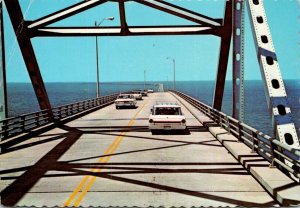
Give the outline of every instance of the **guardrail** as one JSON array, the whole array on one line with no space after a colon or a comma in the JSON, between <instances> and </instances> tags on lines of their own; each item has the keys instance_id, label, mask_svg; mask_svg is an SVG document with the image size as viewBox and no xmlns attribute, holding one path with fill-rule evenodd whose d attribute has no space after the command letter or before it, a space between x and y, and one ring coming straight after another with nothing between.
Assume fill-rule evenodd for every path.
<instances>
[{"instance_id":1,"label":"guardrail","mask_svg":"<svg viewBox=\"0 0 300 208\"><path fill-rule=\"evenodd\" d=\"M224 113L212 108L212 107L205 104L190 96L178 91L170 90L174 93L181 97L203 113L219 125L235 136L239 140L237 141L243 142L252 149L252 152L256 152L270 162L270 167L276 165L294 175L299 181L300 177L300 150L292 148L269 136L264 134L256 129L229 116ZM284 161L288 161L291 165L287 165Z\"/></svg>"},{"instance_id":2,"label":"guardrail","mask_svg":"<svg viewBox=\"0 0 300 208\"><path fill-rule=\"evenodd\" d=\"M55 121L72 116L89 109L96 107L104 106L113 103L119 94L119 93L114 94L93 99L86 100L70 104L60 106L52 108L51 111L48 109L40 111L22 115L15 117L10 118L0 121L0 137L1 141L5 140L12 137L46 125Z\"/></svg>"}]
</instances>

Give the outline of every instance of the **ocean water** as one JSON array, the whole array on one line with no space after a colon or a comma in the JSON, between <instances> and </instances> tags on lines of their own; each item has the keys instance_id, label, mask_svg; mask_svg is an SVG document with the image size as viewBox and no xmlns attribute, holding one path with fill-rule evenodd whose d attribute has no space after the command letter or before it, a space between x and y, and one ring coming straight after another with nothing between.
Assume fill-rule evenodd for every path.
<instances>
[{"instance_id":1,"label":"ocean water","mask_svg":"<svg viewBox=\"0 0 300 208\"><path fill-rule=\"evenodd\" d=\"M244 122L261 131L272 136L273 134L271 118L268 111L263 84L262 81L245 81L245 118ZM87 99L95 98L96 92L95 83L46 83L46 86L50 101L53 106L57 106ZM30 83L8 83L8 113L10 117L32 112L40 110L35 96L33 89ZM176 84L176 89L190 95L207 104L212 105L214 86L214 81L178 81ZM294 120L299 137L300 119L300 105L299 101L300 95L300 85L298 80L286 80L285 85ZM138 83L102 83L100 89L100 95L106 95L134 89L143 89L145 84L140 82ZM223 102L222 111L229 115L232 115L232 90L231 81L227 81L225 87ZM165 90L173 87L173 82L163 82ZM149 83L148 81L146 88L150 88L157 89L157 83Z\"/></svg>"}]
</instances>

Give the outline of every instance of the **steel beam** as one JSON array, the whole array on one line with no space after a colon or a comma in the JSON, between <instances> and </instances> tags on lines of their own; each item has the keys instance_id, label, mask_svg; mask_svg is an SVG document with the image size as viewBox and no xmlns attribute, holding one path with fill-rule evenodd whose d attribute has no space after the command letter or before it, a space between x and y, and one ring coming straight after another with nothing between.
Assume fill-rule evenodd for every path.
<instances>
[{"instance_id":1,"label":"steel beam","mask_svg":"<svg viewBox=\"0 0 300 208\"><path fill-rule=\"evenodd\" d=\"M104 3L108 1L106 0L87 0L82 2L81 2L53 13L38 19L32 22L28 25L28 28L42 27L56 22L71 16L79 13L88 9Z\"/></svg>"},{"instance_id":2,"label":"steel beam","mask_svg":"<svg viewBox=\"0 0 300 208\"><path fill-rule=\"evenodd\" d=\"M218 109L216 110L221 110L222 106L223 97L225 84L226 75L228 62L230 47L231 38L232 34L232 10L233 4L232 0L227 0L226 3L225 13L223 25L223 30L221 38L221 43L219 56L219 60L217 74L214 93L213 104L213 108Z\"/></svg>"},{"instance_id":3,"label":"steel beam","mask_svg":"<svg viewBox=\"0 0 300 208\"><path fill-rule=\"evenodd\" d=\"M18 0L5 0L6 7L12 23L19 45L22 55L30 77L37 99L41 109L49 109L49 113L52 114L51 110L51 106L49 100L45 87L39 68L35 55L30 39L29 35L27 34L27 30L24 26L24 20L23 16Z\"/></svg>"},{"instance_id":4,"label":"steel beam","mask_svg":"<svg viewBox=\"0 0 300 208\"><path fill-rule=\"evenodd\" d=\"M29 30L31 37L53 36L57 37L72 36L122 36L126 35L131 36L159 35L212 35L219 36L222 30L222 26L212 28L204 26L131 26L127 27L128 31L127 33L122 32L122 27L97 27L99 28L91 27L46 27L35 29Z\"/></svg>"},{"instance_id":5,"label":"steel beam","mask_svg":"<svg viewBox=\"0 0 300 208\"><path fill-rule=\"evenodd\" d=\"M0 5L0 120L7 118L7 112L8 114L7 107L7 97L6 84L5 59L5 50L4 39L3 20L3 3L1 0ZM0 131L1 129L1 124L0 126Z\"/></svg>"},{"instance_id":6,"label":"steel beam","mask_svg":"<svg viewBox=\"0 0 300 208\"><path fill-rule=\"evenodd\" d=\"M126 35L127 35L131 32L129 32L126 20L126 18L125 5L124 0L119 0L119 10L120 16L121 30L121 34Z\"/></svg>"},{"instance_id":7,"label":"steel beam","mask_svg":"<svg viewBox=\"0 0 300 208\"><path fill-rule=\"evenodd\" d=\"M221 19L214 19L206 16L183 8L160 0L161 1L155 0L134 0L135 2L154 8L159 10L176 16L193 22L207 26L220 26L221 24Z\"/></svg>"},{"instance_id":8,"label":"steel beam","mask_svg":"<svg viewBox=\"0 0 300 208\"><path fill-rule=\"evenodd\" d=\"M293 121L292 117L291 110L288 104L287 96L280 70L279 63L276 54L272 39L271 34L268 23L262 0L253 0L248 2L249 16L256 47L258 60L259 61L261 74L264 82L266 98L270 111L272 115L274 131L277 138L283 143L293 148L300 149L299 141Z\"/></svg>"},{"instance_id":9,"label":"steel beam","mask_svg":"<svg viewBox=\"0 0 300 208\"><path fill-rule=\"evenodd\" d=\"M244 42L244 1L242 0L234 0L233 19L233 53L232 60L233 66L232 79L233 101L232 116L240 121L244 121L244 52L243 48Z\"/></svg>"}]
</instances>

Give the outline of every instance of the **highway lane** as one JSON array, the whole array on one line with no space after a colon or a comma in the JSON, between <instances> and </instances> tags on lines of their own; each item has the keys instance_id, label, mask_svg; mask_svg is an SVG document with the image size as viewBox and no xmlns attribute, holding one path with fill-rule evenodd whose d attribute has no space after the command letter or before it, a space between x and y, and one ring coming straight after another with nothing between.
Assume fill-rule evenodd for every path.
<instances>
[{"instance_id":1,"label":"highway lane","mask_svg":"<svg viewBox=\"0 0 300 208\"><path fill-rule=\"evenodd\" d=\"M194 117L187 109L183 107L189 129L188 133L174 133L163 132L153 135L148 128L148 118L151 108L156 101L177 101L170 93L154 93L138 102L138 109L115 109L114 105L111 105L68 123L21 144L17 145L16 150L1 156L1 163L5 164L2 173L1 187L4 191L7 201L20 206L102 206L130 206L145 207L154 206L175 207L208 206L269 206L276 203L247 171L238 162ZM26 148L17 148L27 144ZM13 190L17 190L17 194Z\"/></svg>"}]
</instances>

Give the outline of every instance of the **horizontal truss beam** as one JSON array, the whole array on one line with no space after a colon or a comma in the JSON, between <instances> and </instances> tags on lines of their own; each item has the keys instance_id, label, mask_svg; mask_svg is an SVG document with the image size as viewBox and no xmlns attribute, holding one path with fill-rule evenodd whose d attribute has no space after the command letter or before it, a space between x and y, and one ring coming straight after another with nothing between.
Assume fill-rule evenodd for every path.
<instances>
[{"instance_id":1,"label":"horizontal truss beam","mask_svg":"<svg viewBox=\"0 0 300 208\"><path fill-rule=\"evenodd\" d=\"M214 35L218 36L222 33L223 27L216 27L194 26L137 26L133 27L125 27L128 29L126 33L122 32L122 27L101 27L97 28L93 27L47 27L35 29L30 30L31 37L42 36L56 36L60 37L69 36L127 36L150 35L202 35L200 34L207 35Z\"/></svg>"}]
</instances>

